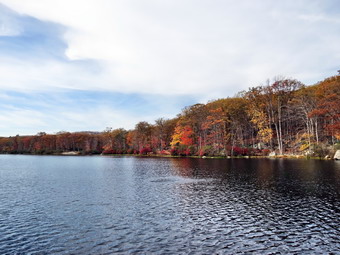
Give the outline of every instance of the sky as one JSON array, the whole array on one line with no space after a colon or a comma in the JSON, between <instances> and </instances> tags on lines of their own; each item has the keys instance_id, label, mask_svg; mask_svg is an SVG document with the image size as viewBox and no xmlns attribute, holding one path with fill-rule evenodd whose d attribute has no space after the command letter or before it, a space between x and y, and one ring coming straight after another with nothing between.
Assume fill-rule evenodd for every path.
<instances>
[{"instance_id":1,"label":"sky","mask_svg":"<svg viewBox=\"0 0 340 255\"><path fill-rule=\"evenodd\" d=\"M259 85L276 76L281 76L297 79L307 85L313 84L337 73L340 68L340 8L338 0L288 0L282 1L260 0L63 0L0 0L0 136L31 135L41 132L54 133L61 131L103 131L106 127L131 129L140 121L154 122L158 118L174 118L184 107L197 103L206 103L210 100L234 96L238 92Z\"/></svg>"}]
</instances>

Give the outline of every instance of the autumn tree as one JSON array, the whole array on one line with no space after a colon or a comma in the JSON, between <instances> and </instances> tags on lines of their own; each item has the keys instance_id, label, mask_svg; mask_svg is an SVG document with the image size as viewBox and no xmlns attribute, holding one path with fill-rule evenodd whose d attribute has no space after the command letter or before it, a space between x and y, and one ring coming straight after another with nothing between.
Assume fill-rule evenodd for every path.
<instances>
[{"instance_id":1,"label":"autumn tree","mask_svg":"<svg viewBox=\"0 0 340 255\"><path fill-rule=\"evenodd\" d=\"M152 138L151 134L152 135L153 126L147 122L143 121L136 124L135 129L135 138L138 145L138 149L140 153L143 149L144 148L148 150L148 151L152 149L151 142Z\"/></svg>"},{"instance_id":2,"label":"autumn tree","mask_svg":"<svg viewBox=\"0 0 340 255\"><path fill-rule=\"evenodd\" d=\"M318 85L316 93L318 100L316 108L310 112L310 117L320 117L323 121L323 125L327 135L331 138L332 143L334 144L336 139L339 140L340 138L340 75L338 75L327 79Z\"/></svg>"},{"instance_id":3,"label":"autumn tree","mask_svg":"<svg viewBox=\"0 0 340 255\"><path fill-rule=\"evenodd\" d=\"M159 149L161 151L166 148L169 148L170 144L172 140L172 136L174 132L177 121L177 119L168 119L160 118L155 121L155 123L153 131L153 136L156 144L155 147Z\"/></svg>"},{"instance_id":4,"label":"autumn tree","mask_svg":"<svg viewBox=\"0 0 340 255\"><path fill-rule=\"evenodd\" d=\"M313 86L305 87L301 82L292 79L278 78L264 85L252 88L231 98L224 98L211 101L206 104L197 104L185 107L177 117L172 119L158 118L153 125L144 121L138 123L133 130L116 129L108 128L102 132L76 132L72 133L63 131L55 134L47 134L43 132L30 136L0 137L0 153L58 153L66 151L77 151L84 154L101 153L137 153L146 154L150 152L168 154L172 148L182 155L246 155L248 149L253 148L260 142L281 154L294 150L299 144L302 151L317 143L333 144L340 139L340 80L339 75L327 79Z\"/></svg>"}]
</instances>

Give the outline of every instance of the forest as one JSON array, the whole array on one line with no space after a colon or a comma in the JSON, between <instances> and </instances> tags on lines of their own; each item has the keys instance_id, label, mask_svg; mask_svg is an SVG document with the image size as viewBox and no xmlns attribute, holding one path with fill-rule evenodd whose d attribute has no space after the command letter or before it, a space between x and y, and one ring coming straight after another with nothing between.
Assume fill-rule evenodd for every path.
<instances>
[{"instance_id":1,"label":"forest","mask_svg":"<svg viewBox=\"0 0 340 255\"><path fill-rule=\"evenodd\" d=\"M246 91L239 92L236 96L214 100L204 104L197 104L186 107L173 119L158 118L154 123L138 122L133 130L107 128L101 132L59 132L55 134L48 134L41 132L35 135L25 136L0 137L0 153L7 154L59 154L72 151L83 155L92 154L127 154L177 156L218 156L222 157L239 156L266 156L270 153L277 155L299 155L324 157L339 147L340 133L340 75L336 75L310 86L306 86L299 81L294 79L277 78L263 85L250 88Z\"/></svg>"}]
</instances>

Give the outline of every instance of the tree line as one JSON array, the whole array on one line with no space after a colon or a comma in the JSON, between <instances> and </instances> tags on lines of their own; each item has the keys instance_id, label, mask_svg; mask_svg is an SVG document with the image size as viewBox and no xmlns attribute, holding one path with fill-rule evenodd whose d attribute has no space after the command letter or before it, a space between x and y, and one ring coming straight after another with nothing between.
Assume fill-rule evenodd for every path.
<instances>
[{"instance_id":1,"label":"tree line","mask_svg":"<svg viewBox=\"0 0 340 255\"><path fill-rule=\"evenodd\" d=\"M340 74L311 86L306 86L299 81L294 79L277 78L261 86L253 87L239 93L235 96L211 101L206 104L197 104L186 107L173 119L159 118L153 124L144 121L137 123L133 130L107 128L104 132L59 132L55 134L48 134L41 132L32 136L0 137L0 153L49 154L76 151L82 154L148 154L190 156L229 156L248 155L252 156L265 155L274 150L277 154L325 154L329 148L339 142L340 136Z\"/></svg>"}]
</instances>

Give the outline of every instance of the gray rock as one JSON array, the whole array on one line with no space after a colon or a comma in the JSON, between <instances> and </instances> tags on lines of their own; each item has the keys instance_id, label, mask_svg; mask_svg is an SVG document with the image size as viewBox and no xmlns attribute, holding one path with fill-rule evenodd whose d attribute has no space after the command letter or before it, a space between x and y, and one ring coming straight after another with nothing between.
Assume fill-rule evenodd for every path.
<instances>
[{"instance_id":1,"label":"gray rock","mask_svg":"<svg viewBox=\"0 0 340 255\"><path fill-rule=\"evenodd\" d=\"M336 160L340 160L340 150L337 150L334 156L335 161Z\"/></svg>"},{"instance_id":2,"label":"gray rock","mask_svg":"<svg viewBox=\"0 0 340 255\"><path fill-rule=\"evenodd\" d=\"M65 155L79 155L80 153L76 151L69 151L67 152L63 152L60 154Z\"/></svg>"}]
</instances>

